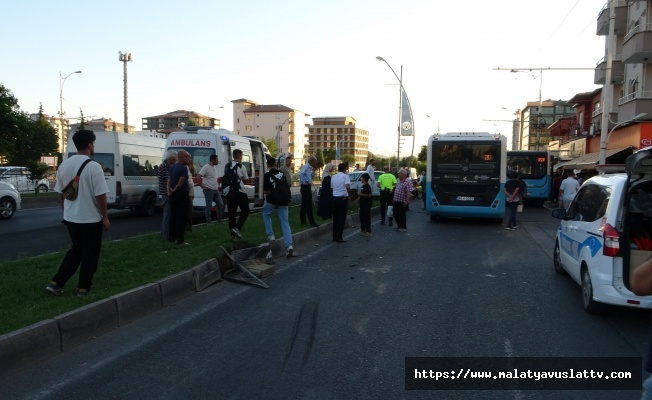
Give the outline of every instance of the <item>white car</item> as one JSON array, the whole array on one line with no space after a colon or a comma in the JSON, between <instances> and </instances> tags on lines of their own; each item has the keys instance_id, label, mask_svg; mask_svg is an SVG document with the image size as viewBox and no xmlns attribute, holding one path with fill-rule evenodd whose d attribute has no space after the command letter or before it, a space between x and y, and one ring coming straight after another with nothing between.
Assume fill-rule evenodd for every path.
<instances>
[{"instance_id":1,"label":"white car","mask_svg":"<svg viewBox=\"0 0 652 400\"><path fill-rule=\"evenodd\" d=\"M16 211L20 210L21 204L21 197L20 195L14 186L8 183L0 181L0 220L4 220L8 219L12 217Z\"/></svg>"},{"instance_id":2,"label":"white car","mask_svg":"<svg viewBox=\"0 0 652 400\"><path fill-rule=\"evenodd\" d=\"M582 288L582 299L585 312L598 313L604 310L606 304L651 309L652 305L652 296L637 296L631 292L629 280L634 269L652 255L652 146L638 151L626 160L626 173L602 174L589 179L584 183L567 209L557 209L552 212L553 217L561 219L556 238L554 253L554 268L558 274L571 276Z\"/></svg>"},{"instance_id":3,"label":"white car","mask_svg":"<svg viewBox=\"0 0 652 400\"><path fill-rule=\"evenodd\" d=\"M46 193L49 189L49 181L46 177L38 180L31 180L31 172L27 167L13 166L2 166L0 169L0 181L11 184L20 192L31 192Z\"/></svg>"}]
</instances>

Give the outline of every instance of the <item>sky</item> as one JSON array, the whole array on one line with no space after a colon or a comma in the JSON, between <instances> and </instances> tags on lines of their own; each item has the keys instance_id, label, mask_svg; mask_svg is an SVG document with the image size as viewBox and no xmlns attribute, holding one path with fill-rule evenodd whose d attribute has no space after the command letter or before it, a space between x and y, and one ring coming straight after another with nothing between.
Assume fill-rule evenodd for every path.
<instances>
[{"instance_id":1,"label":"sky","mask_svg":"<svg viewBox=\"0 0 652 400\"><path fill-rule=\"evenodd\" d=\"M123 65L117 52L132 53L133 61L127 64L129 124L142 129L141 119L183 109L219 117L224 128L233 129L232 100L244 98L263 104L281 104L314 116L354 116L358 127L370 132L369 150L376 154L396 154L399 94L398 81L386 64L375 59L381 55L401 78L413 110L415 155L434 132L471 131L502 133L511 138L511 122L515 111L538 99L540 87L543 100L568 100L576 94L595 90L593 69L605 53L604 36L596 36L597 18L606 1L586 0L495 0L440 1L434 0L288 0L239 2L218 0L157 1L117 0L108 2L65 0L35 0L9 3L3 7L3 22L0 26L3 54L0 64L0 83L13 92L22 111L37 113L41 103L47 115L59 114L60 77L81 69L64 81L62 106L69 117L80 117L80 108L87 119L105 117L123 123ZM407 138L400 154L410 154L413 141ZM509 68L533 68L532 73L509 73ZM539 69L552 68L539 76ZM584 70L562 70L566 68L588 68Z\"/></svg>"}]
</instances>

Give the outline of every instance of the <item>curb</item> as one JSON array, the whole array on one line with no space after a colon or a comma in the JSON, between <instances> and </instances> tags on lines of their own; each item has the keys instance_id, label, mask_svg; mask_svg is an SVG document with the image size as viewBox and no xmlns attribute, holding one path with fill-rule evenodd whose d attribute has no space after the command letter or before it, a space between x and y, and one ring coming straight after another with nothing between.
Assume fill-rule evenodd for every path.
<instances>
[{"instance_id":1,"label":"curb","mask_svg":"<svg viewBox=\"0 0 652 400\"><path fill-rule=\"evenodd\" d=\"M186 297L202 291L210 286L223 280L220 270L220 265L217 259L210 259L190 269L116 295L89 304L82 307L0 336L0 376L10 372L47 359L69 350L90 339L111 331L170 305ZM293 246L300 246L315 240L332 230L332 221L328 220L318 227L308 229L293 235ZM282 238L273 242L271 247L274 258L284 256L285 252ZM233 251L234 258L239 261L247 260L252 253L252 248ZM345 228L354 226L358 214L347 215ZM259 272L263 278L274 273L274 269ZM372 215L379 213L379 206L372 208Z\"/></svg>"}]
</instances>

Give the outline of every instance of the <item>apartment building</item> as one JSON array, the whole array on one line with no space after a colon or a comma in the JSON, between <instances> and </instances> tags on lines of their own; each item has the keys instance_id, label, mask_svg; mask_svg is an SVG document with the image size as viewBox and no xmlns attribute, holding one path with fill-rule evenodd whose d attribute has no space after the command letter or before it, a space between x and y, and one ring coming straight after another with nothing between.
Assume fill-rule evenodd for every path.
<instances>
[{"instance_id":1,"label":"apartment building","mask_svg":"<svg viewBox=\"0 0 652 400\"><path fill-rule=\"evenodd\" d=\"M101 118L85 121L84 120L84 125L85 129L93 130L123 132L125 132L124 125L113 120L109 118ZM76 123L70 125L71 132L75 132L81 128L81 123ZM129 125L126 131L128 133L134 133L136 127Z\"/></svg>"},{"instance_id":2,"label":"apartment building","mask_svg":"<svg viewBox=\"0 0 652 400\"><path fill-rule=\"evenodd\" d=\"M221 121L217 118L213 118L193 111L181 110L177 110L166 114L142 118L142 129L145 131L153 131L164 134L168 134L171 132L181 130L184 125L191 125L191 121L197 126L206 126L218 129L220 128Z\"/></svg>"},{"instance_id":3,"label":"apartment building","mask_svg":"<svg viewBox=\"0 0 652 400\"><path fill-rule=\"evenodd\" d=\"M308 140L308 128L312 122L309 114L280 104L270 105L262 105L252 100L244 99L232 100L233 106L233 112L234 130L238 135L254 137L260 139L275 140L281 156L291 155L296 160L305 160L295 162L295 166L302 165L305 161L306 157L312 153L306 151Z\"/></svg>"},{"instance_id":4,"label":"apartment building","mask_svg":"<svg viewBox=\"0 0 652 400\"><path fill-rule=\"evenodd\" d=\"M514 141L512 148L523 150L544 150L552 139L549 127L552 123L562 118L575 115L575 110L572 105L568 101L560 100L557 101L549 100L527 102L526 106L519 112L518 118L520 122L519 129L517 137L519 141Z\"/></svg>"},{"instance_id":5,"label":"apartment building","mask_svg":"<svg viewBox=\"0 0 652 400\"><path fill-rule=\"evenodd\" d=\"M365 165L368 155L369 135L368 131L356 127L356 120L351 116L340 116L336 117L313 117L313 125L309 127L309 131L308 152L312 154L318 149L340 149L340 154L353 156L355 160L355 164Z\"/></svg>"}]
</instances>

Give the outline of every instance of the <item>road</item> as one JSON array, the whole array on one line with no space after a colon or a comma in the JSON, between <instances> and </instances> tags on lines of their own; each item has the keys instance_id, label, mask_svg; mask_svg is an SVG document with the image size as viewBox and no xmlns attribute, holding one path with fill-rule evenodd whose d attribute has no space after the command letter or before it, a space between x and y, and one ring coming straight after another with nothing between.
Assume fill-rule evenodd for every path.
<instances>
[{"instance_id":1,"label":"road","mask_svg":"<svg viewBox=\"0 0 652 400\"><path fill-rule=\"evenodd\" d=\"M65 227L62 223L62 212L59 206L50 205L34 208L25 208L17 212L10 220L0 221L0 262L31 256L36 256L67 249L70 245L70 240ZM148 217L139 216L128 210L109 210L111 229L103 234L103 241L111 241L148 233L160 231L162 212L157 212L154 216ZM299 187L293 187L293 204L300 203ZM204 220L202 212L196 212L193 219L193 223L202 223Z\"/></svg>"},{"instance_id":2,"label":"road","mask_svg":"<svg viewBox=\"0 0 652 400\"><path fill-rule=\"evenodd\" d=\"M504 391L405 391L404 357L635 357L645 354L648 311L613 308L604 316L587 315L582 309L579 287L568 278L555 274L552 265L553 237L556 223L545 209L525 208L518 231L508 232L501 225L480 221L431 222L414 204L408 216L408 233L400 233L375 223L372 238L361 237L354 228L346 229L347 243L335 244L325 238L300 250L300 258L279 261L278 273L266 279L269 290L225 282L39 364L0 379L2 399L83 399L87 398L144 399L216 398L243 399L434 399L639 399L639 391L534 391L520 390Z\"/></svg>"}]
</instances>

